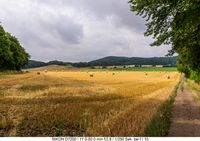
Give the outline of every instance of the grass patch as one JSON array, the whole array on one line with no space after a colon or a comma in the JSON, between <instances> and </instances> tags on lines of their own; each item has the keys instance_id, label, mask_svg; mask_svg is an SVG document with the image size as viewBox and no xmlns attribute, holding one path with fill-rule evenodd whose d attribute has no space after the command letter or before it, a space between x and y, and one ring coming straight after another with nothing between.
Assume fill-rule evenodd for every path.
<instances>
[{"instance_id":1,"label":"grass patch","mask_svg":"<svg viewBox=\"0 0 200 141\"><path fill-rule=\"evenodd\" d=\"M48 88L47 86L41 85L23 85L23 86L19 88L19 90L24 91L35 91L44 90Z\"/></svg>"},{"instance_id":2,"label":"grass patch","mask_svg":"<svg viewBox=\"0 0 200 141\"><path fill-rule=\"evenodd\" d=\"M144 133L144 136L156 137L167 136L168 134L171 122L172 112L173 104L175 100L177 93L178 89L182 87L183 82L182 78L177 85L175 87L171 95L167 101L159 107L158 111L157 112L152 118L150 122L147 126Z\"/></svg>"},{"instance_id":3,"label":"grass patch","mask_svg":"<svg viewBox=\"0 0 200 141\"><path fill-rule=\"evenodd\" d=\"M0 90L0 97L3 96L4 96L4 92Z\"/></svg>"}]
</instances>

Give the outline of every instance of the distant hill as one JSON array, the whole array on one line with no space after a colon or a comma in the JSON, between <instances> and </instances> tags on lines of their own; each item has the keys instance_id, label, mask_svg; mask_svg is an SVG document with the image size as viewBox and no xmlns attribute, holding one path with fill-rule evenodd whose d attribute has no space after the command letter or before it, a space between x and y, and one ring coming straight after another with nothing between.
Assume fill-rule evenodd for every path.
<instances>
[{"instance_id":1,"label":"distant hill","mask_svg":"<svg viewBox=\"0 0 200 141\"><path fill-rule=\"evenodd\" d=\"M128 58L130 57L122 57L110 56L108 57L107 57L100 59L89 62L90 65L93 66L103 66L120 65L161 65L172 66L176 66L176 61L177 63L178 56L172 57L158 57L148 58L132 57Z\"/></svg>"},{"instance_id":2,"label":"distant hill","mask_svg":"<svg viewBox=\"0 0 200 141\"><path fill-rule=\"evenodd\" d=\"M39 61L30 60L28 64L24 67L25 69L28 68L34 68L46 66L51 65L55 65L66 66L70 65L76 67L84 67L101 66L106 66L123 65L159 65L172 66L176 66L176 61L177 63L178 56L172 57L155 57L149 58L131 57L122 57L111 56L107 57L92 61L88 62L82 62L76 63L57 61L58 60L47 62L47 63Z\"/></svg>"},{"instance_id":3,"label":"distant hill","mask_svg":"<svg viewBox=\"0 0 200 141\"><path fill-rule=\"evenodd\" d=\"M46 62L37 61L33 60L29 60L28 64L23 67L24 69L31 68L35 68L47 66L52 65L56 65L65 66L70 65L73 63L59 61L55 60L56 61L50 61L46 63Z\"/></svg>"},{"instance_id":4,"label":"distant hill","mask_svg":"<svg viewBox=\"0 0 200 141\"><path fill-rule=\"evenodd\" d=\"M39 67L46 66L46 63L44 62L32 60L29 60L28 64L23 67L23 68L27 69L25 68L35 68Z\"/></svg>"}]
</instances>

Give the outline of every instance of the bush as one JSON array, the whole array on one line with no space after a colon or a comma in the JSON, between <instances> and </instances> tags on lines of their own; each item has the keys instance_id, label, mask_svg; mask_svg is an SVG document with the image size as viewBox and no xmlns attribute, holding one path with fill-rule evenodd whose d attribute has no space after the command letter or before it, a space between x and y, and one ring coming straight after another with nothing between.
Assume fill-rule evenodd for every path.
<instances>
[{"instance_id":1,"label":"bush","mask_svg":"<svg viewBox=\"0 0 200 141\"><path fill-rule=\"evenodd\" d=\"M198 83L200 82L200 72L195 71L191 71L190 74L190 79L191 79Z\"/></svg>"}]
</instances>

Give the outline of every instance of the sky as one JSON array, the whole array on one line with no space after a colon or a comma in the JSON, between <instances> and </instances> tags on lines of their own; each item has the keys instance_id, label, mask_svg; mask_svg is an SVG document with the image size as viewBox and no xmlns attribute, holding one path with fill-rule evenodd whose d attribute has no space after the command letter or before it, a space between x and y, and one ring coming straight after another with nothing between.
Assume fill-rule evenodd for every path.
<instances>
[{"instance_id":1,"label":"sky","mask_svg":"<svg viewBox=\"0 0 200 141\"><path fill-rule=\"evenodd\" d=\"M127 0L51 0L0 0L0 21L6 31L11 33L18 38L21 44L31 56L31 59L43 61L58 60L75 62L84 61L89 61L108 56L146 57L158 57L165 56L170 48L169 46L151 47L148 45L154 41L151 37L145 37L144 33L146 29L145 20L130 11L130 7Z\"/></svg>"}]
</instances>

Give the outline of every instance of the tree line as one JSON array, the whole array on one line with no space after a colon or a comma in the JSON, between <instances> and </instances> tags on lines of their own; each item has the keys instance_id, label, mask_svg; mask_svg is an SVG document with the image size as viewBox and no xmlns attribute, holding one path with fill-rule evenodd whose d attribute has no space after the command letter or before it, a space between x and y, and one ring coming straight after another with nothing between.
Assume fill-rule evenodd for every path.
<instances>
[{"instance_id":1,"label":"tree line","mask_svg":"<svg viewBox=\"0 0 200 141\"><path fill-rule=\"evenodd\" d=\"M26 64L27 64L30 56L29 55L25 50L20 44L17 38L11 35L11 34L7 32L6 33L4 29L0 24L0 69L1 71L10 70L21 70L22 67Z\"/></svg>"},{"instance_id":2,"label":"tree line","mask_svg":"<svg viewBox=\"0 0 200 141\"><path fill-rule=\"evenodd\" d=\"M111 57L107 57L100 59L88 62L79 62L75 63L69 62L65 62L54 60L56 61L45 62L30 60L29 59L29 63L22 68L30 68L41 67L51 65L59 65L64 66L71 65L71 66L80 68L84 67L88 67L93 68L96 66L101 66L104 68L106 68L108 66L122 66L131 65L135 65L139 67L142 65L162 65L170 67L174 67L176 66L177 56L173 57L161 57L145 58L131 57L133 58L123 57L115 57L109 56Z\"/></svg>"}]
</instances>

